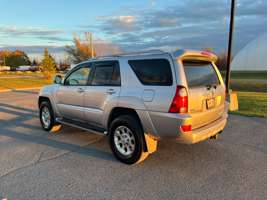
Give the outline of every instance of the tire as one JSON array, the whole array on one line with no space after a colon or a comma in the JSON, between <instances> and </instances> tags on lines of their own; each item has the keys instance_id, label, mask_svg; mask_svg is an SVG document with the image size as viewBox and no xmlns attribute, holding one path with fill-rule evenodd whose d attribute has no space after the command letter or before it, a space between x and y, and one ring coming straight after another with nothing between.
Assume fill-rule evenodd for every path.
<instances>
[{"instance_id":1,"label":"tire","mask_svg":"<svg viewBox=\"0 0 267 200\"><path fill-rule=\"evenodd\" d=\"M120 161L126 164L132 164L137 163L140 159L144 151L145 142L144 140L142 127L136 118L130 115L123 115L114 119L111 124L109 130L109 141L111 149L115 157ZM125 136L128 135L128 137Z\"/></svg>"},{"instance_id":2,"label":"tire","mask_svg":"<svg viewBox=\"0 0 267 200\"><path fill-rule=\"evenodd\" d=\"M46 101L42 101L44 102L41 102L39 109L39 117L42 127L45 131L49 131L56 125L55 120L54 113L51 105L50 102ZM49 117L50 119L46 121L44 118L45 117L44 114L47 113L47 115L46 117L50 116Z\"/></svg>"}]
</instances>

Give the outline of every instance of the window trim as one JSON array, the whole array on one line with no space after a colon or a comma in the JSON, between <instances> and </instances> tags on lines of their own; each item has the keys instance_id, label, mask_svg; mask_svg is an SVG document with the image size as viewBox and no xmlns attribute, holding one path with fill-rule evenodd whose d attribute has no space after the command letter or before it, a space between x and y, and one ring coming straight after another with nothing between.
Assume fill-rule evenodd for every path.
<instances>
[{"instance_id":1,"label":"window trim","mask_svg":"<svg viewBox=\"0 0 267 200\"><path fill-rule=\"evenodd\" d=\"M63 86L70 86L68 87L79 86L88 86L89 84L90 77L92 76L92 67L91 63L83 63L81 64L80 64L76 66L67 73L64 79ZM87 76L87 81L85 85L67 85L66 82L66 81L71 75L72 74L78 70L82 68L91 68L90 71L91 71L88 77Z\"/></svg>"},{"instance_id":2,"label":"window trim","mask_svg":"<svg viewBox=\"0 0 267 200\"><path fill-rule=\"evenodd\" d=\"M151 86L164 87L168 87L173 86L174 82L174 80L172 66L171 62L166 58L151 58L149 59L136 59L128 60L128 64L141 84L144 86ZM163 60L168 62L169 63L169 67L171 74L171 79L170 84L163 84L165 85L159 84L146 84L142 82L140 78L139 78L137 74L130 63L132 61L153 61L156 60Z\"/></svg>"},{"instance_id":3,"label":"window trim","mask_svg":"<svg viewBox=\"0 0 267 200\"><path fill-rule=\"evenodd\" d=\"M96 61L92 63L92 75L89 80L89 85L92 86L97 86L95 87L102 86L119 87L121 87L121 79L120 66L118 61L116 60L110 60L106 61ZM112 66L113 68L112 76L110 76L112 77L116 67L117 67L120 78L119 84L112 84L92 85L92 82L95 75L96 69L96 67L100 67L103 66ZM111 82L112 78L110 80Z\"/></svg>"}]
</instances>

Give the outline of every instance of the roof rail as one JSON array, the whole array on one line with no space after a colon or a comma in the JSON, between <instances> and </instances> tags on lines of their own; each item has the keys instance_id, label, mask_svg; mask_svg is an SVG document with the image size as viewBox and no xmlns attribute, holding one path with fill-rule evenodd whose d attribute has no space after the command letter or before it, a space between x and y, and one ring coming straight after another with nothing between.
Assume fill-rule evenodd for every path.
<instances>
[{"instance_id":1,"label":"roof rail","mask_svg":"<svg viewBox=\"0 0 267 200\"><path fill-rule=\"evenodd\" d=\"M166 52L161 50L153 49L154 50L141 51L135 52L131 52L118 54L114 54L101 56L95 57L95 59L99 58L114 57L128 56L135 55L153 54L159 54L166 53Z\"/></svg>"}]
</instances>

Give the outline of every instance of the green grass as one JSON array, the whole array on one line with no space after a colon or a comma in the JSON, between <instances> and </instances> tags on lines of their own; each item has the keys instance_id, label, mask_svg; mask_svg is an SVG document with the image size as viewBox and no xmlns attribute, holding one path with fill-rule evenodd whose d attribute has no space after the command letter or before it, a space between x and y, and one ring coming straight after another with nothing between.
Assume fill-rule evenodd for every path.
<instances>
[{"instance_id":1,"label":"green grass","mask_svg":"<svg viewBox=\"0 0 267 200\"><path fill-rule=\"evenodd\" d=\"M231 84L230 86L232 90L236 91L253 92L267 92L267 78L266 80L262 80L258 79L257 80L253 79L233 79L231 80Z\"/></svg>"},{"instance_id":2,"label":"green grass","mask_svg":"<svg viewBox=\"0 0 267 200\"><path fill-rule=\"evenodd\" d=\"M25 76L25 75L28 76L41 76L43 75L39 72L33 72L29 71L25 72L21 71L17 72L18 71L7 71L3 72L0 72L0 78L3 76Z\"/></svg>"},{"instance_id":3,"label":"green grass","mask_svg":"<svg viewBox=\"0 0 267 200\"><path fill-rule=\"evenodd\" d=\"M42 78L33 78L35 79L27 78L10 78L10 79L5 78L1 79L0 77L0 90L3 89L15 89L24 88L37 87L41 87L45 85L51 84L52 82L51 80L47 80Z\"/></svg>"},{"instance_id":4,"label":"green grass","mask_svg":"<svg viewBox=\"0 0 267 200\"><path fill-rule=\"evenodd\" d=\"M234 79L260 79L267 80L267 71L248 71L250 72L246 71L232 71L231 74L231 78ZM221 72L221 74L222 74L224 78L226 73L225 71Z\"/></svg>"},{"instance_id":5,"label":"green grass","mask_svg":"<svg viewBox=\"0 0 267 200\"><path fill-rule=\"evenodd\" d=\"M231 86L230 84L231 89L235 91L254 92L267 92L267 71L249 71L251 72L243 71L235 71L231 72ZM221 72L221 73L225 80L225 72Z\"/></svg>"},{"instance_id":6,"label":"green grass","mask_svg":"<svg viewBox=\"0 0 267 200\"><path fill-rule=\"evenodd\" d=\"M238 92L238 94L239 110L231 113L236 114L248 116L263 117L267 117L267 93L259 92Z\"/></svg>"},{"instance_id":7,"label":"green grass","mask_svg":"<svg viewBox=\"0 0 267 200\"><path fill-rule=\"evenodd\" d=\"M234 79L265 79L266 81L267 77L267 71L253 71L249 72L239 71L234 71L231 73L231 77Z\"/></svg>"}]
</instances>

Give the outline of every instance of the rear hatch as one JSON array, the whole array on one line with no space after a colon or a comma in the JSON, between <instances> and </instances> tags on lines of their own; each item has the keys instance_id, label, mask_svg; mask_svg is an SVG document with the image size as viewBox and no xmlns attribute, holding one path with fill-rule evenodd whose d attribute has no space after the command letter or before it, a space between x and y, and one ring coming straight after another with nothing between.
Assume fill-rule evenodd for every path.
<instances>
[{"instance_id":1,"label":"rear hatch","mask_svg":"<svg viewBox=\"0 0 267 200\"><path fill-rule=\"evenodd\" d=\"M221 82L218 73L219 73L214 63L209 61L189 59L187 61L186 59L182 61L185 73L188 86L188 111L192 118L192 130L206 125L218 119L222 116L224 111L225 91L225 87L222 81Z\"/></svg>"}]
</instances>

